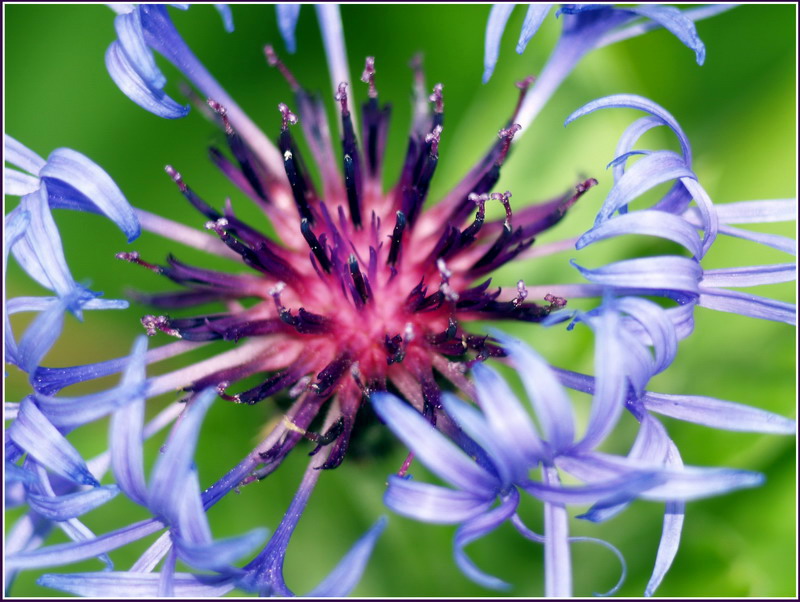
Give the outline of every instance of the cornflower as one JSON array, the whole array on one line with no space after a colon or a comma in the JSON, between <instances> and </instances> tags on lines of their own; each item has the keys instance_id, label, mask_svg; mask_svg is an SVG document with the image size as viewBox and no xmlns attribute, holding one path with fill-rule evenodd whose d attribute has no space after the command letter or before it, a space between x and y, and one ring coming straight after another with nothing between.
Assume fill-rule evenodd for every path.
<instances>
[{"instance_id":1,"label":"cornflower","mask_svg":"<svg viewBox=\"0 0 800 602\"><path fill-rule=\"evenodd\" d=\"M24 363L36 391L16 409L19 417L10 430L16 458L27 452L22 468L12 464L21 500L32 508L28 523L41 515L60 526L106 502L117 489L97 487L102 470L90 468L62 435L111 412L110 459L119 489L154 515L149 521L96 537L77 526L67 533L77 543L38 549L40 530L26 540L9 559L13 567L47 566L93 557L162 529L166 531L128 571L42 577L41 584L83 595L105 595L125 586L140 596L221 594L237 587L262 594L291 595L282 574L287 545L322 470L339 466L375 391L393 388L413 404L418 418L447 431L459 411L440 399L442 387L472 391L463 369L506 354L506 347L469 324L479 318L542 321L566 299L547 291L538 305L522 280L510 293L476 280L529 251L534 236L555 225L595 181L584 178L572 193L520 211L508 193L494 188L513 142L533 120L532 99L546 100L548 87L524 79L516 107L483 160L433 209L423 209L445 132L443 87L424 88L421 64L415 64L415 98L410 141L397 187L385 193L381 185L389 112L379 101L374 58L367 58L363 74L369 100L359 109L355 106L337 8L317 7L338 106L342 155L334 154L323 103L304 89L272 47L265 48L267 62L283 74L296 100L279 105L277 149L208 73L183 42L162 6L122 7L116 21L117 37L105 57L112 78L135 102L163 117L182 118L189 110L164 94L165 79L152 59L151 48L175 63L203 94L194 103L223 129L233 160L214 148L211 159L272 221L282 245L233 213L233 202L207 204L172 165L165 169L216 239L140 209L135 214L144 229L220 256L237 259L256 272L216 272L171 258L164 265L134 250L117 256L166 277L186 289L137 297L163 311L221 302L222 311L175 318L156 310L141 319L148 335L179 337L181 341L146 352L140 341L130 356L88 366L59 369L38 367L60 330L41 327L22 336L42 343ZM237 488L273 474L289 451L304 438L315 443L314 455L293 502L266 547L241 569L233 564L264 539L259 531L231 540L213 541L205 517L206 509ZM235 404L252 405L283 392L292 404L266 439L228 474L201 493L191 458L199 424L216 397ZM378 520L312 595L344 595L355 585L384 523ZM143 366L176 357L214 339L237 344L221 354L164 375L146 377ZM55 396L62 387L122 371L125 375L117 388L89 399ZM164 451L147 480L141 461L143 440L180 413ZM148 427L143 426L144 400L178 388L189 394ZM559 48L582 41L576 60L596 45L583 25L624 23L614 18L574 19ZM278 10L280 28L292 51L297 9L284 4ZM295 130L302 127L322 184L318 186L303 162ZM655 349L660 371L673 359L652 336L654 318L640 322ZM627 374L639 399L653 368ZM7 225L17 239L30 229L24 210ZM622 409L622 397L614 397L603 420L610 425ZM176 572L177 560L214 576ZM607 296L606 312L624 291L594 290ZM700 52L684 21L679 38ZM55 206L46 193L39 193L42 215ZM56 320L75 304L71 299L50 314ZM486 216L494 203L505 217L494 221ZM620 301L619 309L641 319L642 315ZM562 80L575 64L558 63ZM65 274L44 258L45 272ZM263 380L255 386L240 382L256 375ZM53 512L43 515L42 495ZM709 229L701 211L698 226ZM229 12L221 11L230 30Z\"/></svg>"}]
</instances>

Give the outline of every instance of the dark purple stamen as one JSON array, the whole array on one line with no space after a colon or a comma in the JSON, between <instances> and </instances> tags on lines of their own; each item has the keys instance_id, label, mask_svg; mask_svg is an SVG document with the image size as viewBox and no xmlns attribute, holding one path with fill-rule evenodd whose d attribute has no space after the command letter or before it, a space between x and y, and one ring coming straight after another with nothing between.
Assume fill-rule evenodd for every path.
<instances>
[{"instance_id":1,"label":"dark purple stamen","mask_svg":"<svg viewBox=\"0 0 800 602\"><path fill-rule=\"evenodd\" d=\"M293 121L289 116L294 116L288 109L284 103L279 103L279 109L282 115L282 128L279 140L279 147L283 155L285 171L291 187L294 200L301 218L307 219L313 226L315 219L309 202L317 199L311 180L308 176L299 152L293 142L288 125L298 122L295 116Z\"/></svg>"},{"instance_id":2,"label":"dark purple stamen","mask_svg":"<svg viewBox=\"0 0 800 602\"><path fill-rule=\"evenodd\" d=\"M310 387L318 396L324 397L330 394L333 388L352 363L352 357L348 352L344 352L327 365L317 376L317 380Z\"/></svg>"},{"instance_id":3,"label":"dark purple stamen","mask_svg":"<svg viewBox=\"0 0 800 602\"><path fill-rule=\"evenodd\" d=\"M391 237L391 244L387 262L388 265L394 266L398 260L401 247L402 237L406 224L405 214L401 211L396 212L396 222Z\"/></svg>"},{"instance_id":4,"label":"dark purple stamen","mask_svg":"<svg viewBox=\"0 0 800 602\"><path fill-rule=\"evenodd\" d=\"M354 226L358 229L362 224L361 211L362 183L361 160L351 114L348 109L346 88L347 84L343 82L338 85L338 92L335 97L340 103L341 107L343 164L350 216Z\"/></svg>"},{"instance_id":5,"label":"dark purple stamen","mask_svg":"<svg viewBox=\"0 0 800 602\"><path fill-rule=\"evenodd\" d=\"M162 267L145 261L141 259L139 254L136 250L132 252L121 252L116 254L115 258L144 267L158 274L163 274L163 269Z\"/></svg>"},{"instance_id":6,"label":"dark purple stamen","mask_svg":"<svg viewBox=\"0 0 800 602\"><path fill-rule=\"evenodd\" d=\"M358 261L355 255L351 254L349 257L348 262L349 271L359 300L364 304L370 299L369 285L365 280L359 266Z\"/></svg>"},{"instance_id":7,"label":"dark purple stamen","mask_svg":"<svg viewBox=\"0 0 800 602\"><path fill-rule=\"evenodd\" d=\"M301 232L303 236L317 260L321 268L327 273L331 273L331 262L326 253L325 249L312 231L308 220L304 218L301 221Z\"/></svg>"},{"instance_id":8,"label":"dark purple stamen","mask_svg":"<svg viewBox=\"0 0 800 602\"><path fill-rule=\"evenodd\" d=\"M164 169L171 179L178 185L179 189L186 199L201 213L211 220L216 220L223 216L209 205L194 192L183 180L181 174L174 169L171 165L167 165Z\"/></svg>"}]
</instances>

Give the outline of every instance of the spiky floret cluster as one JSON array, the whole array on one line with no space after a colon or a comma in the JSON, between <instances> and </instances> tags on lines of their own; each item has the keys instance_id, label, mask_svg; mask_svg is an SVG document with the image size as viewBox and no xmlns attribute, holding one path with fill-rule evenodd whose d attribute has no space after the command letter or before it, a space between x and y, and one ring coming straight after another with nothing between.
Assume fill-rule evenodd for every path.
<instances>
[{"instance_id":1,"label":"spiky floret cluster","mask_svg":"<svg viewBox=\"0 0 800 602\"><path fill-rule=\"evenodd\" d=\"M258 302L246 309L234 302L226 312L181 318L150 314L141 320L150 336L160 332L191 341L256 339L260 341L239 363L211 372L191 384L191 392L215 385L224 400L252 405L286 389L295 400L287 435L264 456L269 464L283 457L304 436L321 444L335 443L325 467L336 467L343 459L360 404L371 392L393 386L435 423L440 393L434 370L457 386L467 386L462 374L469 363L505 353L500 346L465 329L464 323L479 319L509 319L535 323L567 302L549 294L542 305L529 300L522 280L509 300L484 277L532 246L536 235L558 222L595 180L581 182L574 193L512 213L509 192L492 192L519 126L513 121L533 78L520 82L520 99L513 114L486 155L443 200L427 211L422 210L439 160L439 145L444 123L444 104L441 83L427 97L420 61L414 60L414 112L408 147L398 182L388 193L381 189L382 166L391 108L379 103L373 57L367 58L362 80L368 84L368 100L362 105L361 140L357 135L344 81L335 97L341 113L341 174L337 171L323 101L304 90L269 45L265 50L268 62L281 72L293 90L299 118L282 102L279 144L287 177L272 172L247 146L228 121L225 108L210 98L208 104L224 129L235 164L216 148L210 149L212 161L268 215L281 239L271 239L237 218L229 200L221 213L199 197L172 166L165 167L185 198L208 220L205 226L258 275L223 273L186 264L171 256L164 267L145 262L135 253L120 253L118 257L147 267L186 287L185 291L148 296L147 301L161 309L185 308L215 301L255 298ZM292 134L293 125L300 123L321 178L322 190L317 190ZM320 408L333 397L334 426L321 436L307 431ZM269 374L257 387L237 391L237 382L258 372ZM486 204L500 202L506 211L504 220L486 220Z\"/></svg>"}]
</instances>

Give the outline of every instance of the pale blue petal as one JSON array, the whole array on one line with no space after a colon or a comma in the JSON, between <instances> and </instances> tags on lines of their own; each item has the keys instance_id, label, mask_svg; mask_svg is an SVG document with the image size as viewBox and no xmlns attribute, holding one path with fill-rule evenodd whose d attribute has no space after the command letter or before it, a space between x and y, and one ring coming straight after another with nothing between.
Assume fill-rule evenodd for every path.
<instances>
[{"instance_id":1,"label":"pale blue petal","mask_svg":"<svg viewBox=\"0 0 800 602\"><path fill-rule=\"evenodd\" d=\"M400 440L435 474L457 488L474 492L474 495L494 498L494 494L499 484L498 480L480 467L460 449L439 432L417 411L391 394L378 392L372 395L371 400L375 411Z\"/></svg>"},{"instance_id":2,"label":"pale blue petal","mask_svg":"<svg viewBox=\"0 0 800 602\"><path fill-rule=\"evenodd\" d=\"M50 520L61 521L80 516L113 499L119 491L116 485L106 485L108 486L95 487L89 490L55 497L45 495L29 494L28 501L31 509Z\"/></svg>"},{"instance_id":3,"label":"pale blue petal","mask_svg":"<svg viewBox=\"0 0 800 602\"><path fill-rule=\"evenodd\" d=\"M666 125L662 118L650 115L639 119L633 123L624 131L617 144L615 152L616 157L606 168L613 167L614 183L624 174L626 159L638 153L632 149L636 143L643 134L653 128ZM643 151L638 151L642 154L648 154Z\"/></svg>"},{"instance_id":4,"label":"pale blue petal","mask_svg":"<svg viewBox=\"0 0 800 602\"><path fill-rule=\"evenodd\" d=\"M62 298L74 292L77 286L70 272L64 255L60 236L49 207L47 187L43 182L38 191L23 197L20 204L20 210L30 212L30 224L23 237L13 246L12 251L17 261L28 274L43 286L54 291Z\"/></svg>"},{"instance_id":5,"label":"pale blue petal","mask_svg":"<svg viewBox=\"0 0 800 602\"><path fill-rule=\"evenodd\" d=\"M458 524L476 516L489 509L494 502L495 496L481 496L469 491L454 490L436 485L416 481L390 474L388 481L388 487L384 497L384 502L387 507L397 513L419 521L440 524Z\"/></svg>"},{"instance_id":6,"label":"pale blue petal","mask_svg":"<svg viewBox=\"0 0 800 602\"><path fill-rule=\"evenodd\" d=\"M494 436L502 445L516 466L525 469L530 468L545 455L544 446L528 414L506 382L498 373L484 364L478 363L473 368L473 377L479 403Z\"/></svg>"},{"instance_id":7,"label":"pale blue petal","mask_svg":"<svg viewBox=\"0 0 800 602\"><path fill-rule=\"evenodd\" d=\"M54 426L61 427L75 427L95 420L112 412L144 395L145 387L144 373L145 369L145 355L147 347L147 338L143 336L138 338L130 357L130 361L119 386L103 392L80 397L64 398L35 394L38 406Z\"/></svg>"},{"instance_id":8,"label":"pale blue petal","mask_svg":"<svg viewBox=\"0 0 800 602\"><path fill-rule=\"evenodd\" d=\"M456 563L464 574L473 581L487 588L499 590L506 590L510 588L509 584L480 570L470 559L464 550L468 544L486 535L498 527L512 516L515 512L519 502L519 494L516 488L512 488L508 496L502 500L499 506L468 520L457 529L454 539L454 554Z\"/></svg>"},{"instance_id":9,"label":"pale blue petal","mask_svg":"<svg viewBox=\"0 0 800 602\"><path fill-rule=\"evenodd\" d=\"M231 9L228 4L219 3L214 5L215 9L218 11L222 19L224 28L226 32L231 33L234 31L234 24L233 17Z\"/></svg>"},{"instance_id":10,"label":"pale blue petal","mask_svg":"<svg viewBox=\"0 0 800 602\"><path fill-rule=\"evenodd\" d=\"M672 33L685 45L695 52L698 65L703 65L705 58L705 47L698 35L693 21L678 9L673 7L643 4L635 7L629 7L625 9L642 16L647 17L656 22Z\"/></svg>"},{"instance_id":11,"label":"pale blue petal","mask_svg":"<svg viewBox=\"0 0 800 602\"><path fill-rule=\"evenodd\" d=\"M124 94L141 107L163 118L174 119L185 117L189 111L189 107L180 105L164 93L162 89L152 87L142 79L128 60L118 41L114 41L109 47L105 56L106 66L110 76Z\"/></svg>"},{"instance_id":12,"label":"pale blue petal","mask_svg":"<svg viewBox=\"0 0 800 602\"><path fill-rule=\"evenodd\" d=\"M755 232L723 225L719 227L719 233L762 244L796 256L797 252L797 240L779 235L759 232Z\"/></svg>"},{"instance_id":13,"label":"pale blue petal","mask_svg":"<svg viewBox=\"0 0 800 602\"><path fill-rule=\"evenodd\" d=\"M624 235L632 234L654 236L674 241L687 249L696 257L702 257L702 243L695 228L682 218L663 211L651 210L643 210L617 216L613 219L605 221L595 226L580 237L574 246L579 250L597 241Z\"/></svg>"},{"instance_id":14,"label":"pale blue petal","mask_svg":"<svg viewBox=\"0 0 800 602\"><path fill-rule=\"evenodd\" d=\"M767 200L747 201L719 204L715 206L720 222L726 224L759 223L766 223L788 221L793 221L797 219L797 199L781 199L779 200Z\"/></svg>"},{"instance_id":15,"label":"pale blue petal","mask_svg":"<svg viewBox=\"0 0 800 602\"><path fill-rule=\"evenodd\" d=\"M487 23L485 45L483 83L487 83L491 77L498 59L502 36L509 18L514 8L515 4L496 4L492 6Z\"/></svg>"},{"instance_id":16,"label":"pale blue petal","mask_svg":"<svg viewBox=\"0 0 800 602\"><path fill-rule=\"evenodd\" d=\"M5 558L6 567L22 569L41 568L69 564L92 558L118 548L145 537L165 527L162 523L154 519L148 519L89 540L72 543L58 544L27 552L22 552Z\"/></svg>"},{"instance_id":17,"label":"pale blue petal","mask_svg":"<svg viewBox=\"0 0 800 602\"><path fill-rule=\"evenodd\" d=\"M171 435L164 452L158 459L152 471L148 492L148 504L156 514L163 516L172 523L177 522L177 515L184 492L173 485L183 482L191 469L195 448L204 416L217 396L216 389L208 389L194 398Z\"/></svg>"},{"instance_id":18,"label":"pale blue petal","mask_svg":"<svg viewBox=\"0 0 800 602\"><path fill-rule=\"evenodd\" d=\"M79 192L96 206L100 213L108 217L123 231L130 243L141 234L140 224L133 209L112 179L104 170L84 155L73 150L61 147L51 153L46 164L40 173L42 178L53 178L67 184Z\"/></svg>"},{"instance_id":19,"label":"pale blue petal","mask_svg":"<svg viewBox=\"0 0 800 602\"><path fill-rule=\"evenodd\" d=\"M596 387L592 402L588 425L584 437L574 448L584 450L591 450L602 442L616 424L623 409L628 387L626 373L632 370L625 362L627 353L626 346L621 336L620 317L614 309L606 307L598 319L593 320L596 340L595 347L595 359Z\"/></svg>"},{"instance_id":20,"label":"pale blue petal","mask_svg":"<svg viewBox=\"0 0 800 602\"><path fill-rule=\"evenodd\" d=\"M646 192L658 185L675 179L685 177L694 178L694 174L681 156L671 151L655 151L645 156L626 171L614 185L608 194L596 218L596 225L611 218L614 212L624 207Z\"/></svg>"},{"instance_id":21,"label":"pale blue petal","mask_svg":"<svg viewBox=\"0 0 800 602\"><path fill-rule=\"evenodd\" d=\"M671 566L679 547L685 513L685 502L667 502L666 505L661 537L653 572L645 590L645 596L652 596ZM681 469L683 465L678 451L672 441L668 441L669 447L666 464L672 468Z\"/></svg>"},{"instance_id":22,"label":"pale blue petal","mask_svg":"<svg viewBox=\"0 0 800 602\"><path fill-rule=\"evenodd\" d=\"M38 189L40 184L38 178L21 172L8 167L4 167L3 191L5 195L22 196L34 192Z\"/></svg>"},{"instance_id":23,"label":"pale blue petal","mask_svg":"<svg viewBox=\"0 0 800 602\"><path fill-rule=\"evenodd\" d=\"M797 269L795 264L775 264L773 265L747 266L745 267L705 270L700 286L707 287L746 287L795 281Z\"/></svg>"},{"instance_id":24,"label":"pale blue petal","mask_svg":"<svg viewBox=\"0 0 800 602\"><path fill-rule=\"evenodd\" d=\"M636 496L662 482L663 478L655 470L643 470L629 471L622 477L599 480L583 486L551 486L533 481L529 481L519 484L523 489L531 495L543 501L558 504L590 504L603 500L609 503L616 503ZM574 472L573 456L560 456L559 465L569 466L569 471ZM590 476L596 477L596 472L592 469L586 470Z\"/></svg>"},{"instance_id":25,"label":"pale blue petal","mask_svg":"<svg viewBox=\"0 0 800 602\"><path fill-rule=\"evenodd\" d=\"M21 240L30 223L30 212L17 208L10 212L4 220L3 280L5 284L8 256L12 247ZM4 314L5 343L4 347L6 361L15 365L21 365L22 361L18 351L18 346L11 326L10 317L11 313L6 303L6 310Z\"/></svg>"},{"instance_id":26,"label":"pale blue petal","mask_svg":"<svg viewBox=\"0 0 800 602\"><path fill-rule=\"evenodd\" d=\"M154 56L144 39L144 32L142 27L141 12L137 9L117 16L114 22L119 44L127 59L128 64L134 69L143 82L154 89L162 89L166 83L166 79L162 72L157 67Z\"/></svg>"},{"instance_id":27,"label":"pale blue petal","mask_svg":"<svg viewBox=\"0 0 800 602\"><path fill-rule=\"evenodd\" d=\"M114 598L125 597L145 599L158 597L160 576L156 573L130 572L100 572L96 573L60 574L45 574L37 580L36 584L80 596L94 598ZM231 579L215 576L195 575L183 573L175 573L173 577L173 592L176 597L188 598L201 597L219 597L235 589Z\"/></svg>"},{"instance_id":28,"label":"pale blue petal","mask_svg":"<svg viewBox=\"0 0 800 602\"><path fill-rule=\"evenodd\" d=\"M568 534L568 525L569 519L566 509L563 505L545 502L544 512L545 556L545 597L567 598L572 596L572 573ZM560 483L556 469L552 467L542 467L544 484L557 487Z\"/></svg>"},{"instance_id":29,"label":"pale blue petal","mask_svg":"<svg viewBox=\"0 0 800 602\"><path fill-rule=\"evenodd\" d=\"M58 338L62 330L64 314L68 306L67 302L60 301L53 304L37 316L33 322L28 328L17 346L17 358L19 362L18 366L27 373L32 374Z\"/></svg>"},{"instance_id":30,"label":"pale blue petal","mask_svg":"<svg viewBox=\"0 0 800 602\"><path fill-rule=\"evenodd\" d=\"M8 134L4 134L4 160L13 165L34 175L38 175L40 169L44 166L45 162L38 154L32 151L12 137Z\"/></svg>"},{"instance_id":31,"label":"pale blue petal","mask_svg":"<svg viewBox=\"0 0 800 602\"><path fill-rule=\"evenodd\" d=\"M677 353L678 337L675 329L666 310L655 303L642 298L634 297L626 297L616 301L616 306L637 321L648 336L647 344L652 345L655 355L655 373L661 372L672 363Z\"/></svg>"},{"instance_id":32,"label":"pale blue petal","mask_svg":"<svg viewBox=\"0 0 800 602\"><path fill-rule=\"evenodd\" d=\"M642 399L644 405L647 410L677 419L695 423L714 428L733 431L791 435L796 433L796 421L758 408L737 403L701 396L674 395L649 392Z\"/></svg>"},{"instance_id":33,"label":"pale blue petal","mask_svg":"<svg viewBox=\"0 0 800 602\"><path fill-rule=\"evenodd\" d=\"M79 484L96 486L100 485L91 473L79 453L47 419L39 410L30 398L25 398L21 404L18 417L7 430L8 436L25 451L38 462L55 473Z\"/></svg>"},{"instance_id":34,"label":"pale blue petal","mask_svg":"<svg viewBox=\"0 0 800 602\"><path fill-rule=\"evenodd\" d=\"M697 205L698 211L701 216L702 226L704 230L702 255L706 254L716 238L719 227L718 217L712 202L705 190L693 176L680 178L680 181Z\"/></svg>"},{"instance_id":35,"label":"pale blue petal","mask_svg":"<svg viewBox=\"0 0 800 602\"><path fill-rule=\"evenodd\" d=\"M251 553L259 547L268 536L268 530L260 527L240 536L215 541L206 545L199 545L186 543L179 537L174 538L175 545L180 559L193 568L218 571L222 573L231 572L232 565L237 560Z\"/></svg>"},{"instance_id":36,"label":"pale blue petal","mask_svg":"<svg viewBox=\"0 0 800 602\"><path fill-rule=\"evenodd\" d=\"M572 265L576 267L587 280L599 284L616 287L624 287L641 289L675 291L695 294L699 293L698 283L702 275L702 270L698 262L688 258L677 256L658 256L624 260L595 269L584 268L571 261Z\"/></svg>"},{"instance_id":37,"label":"pale blue petal","mask_svg":"<svg viewBox=\"0 0 800 602\"><path fill-rule=\"evenodd\" d=\"M381 517L354 545L325 579L316 587L305 596L310 597L343 597L348 595L357 584L361 577L374 547L388 522L386 517Z\"/></svg>"},{"instance_id":38,"label":"pale blue petal","mask_svg":"<svg viewBox=\"0 0 800 602\"><path fill-rule=\"evenodd\" d=\"M13 463L8 460L6 460L4 464L4 481L7 487L9 483L16 482L30 484L38 482L38 479L32 472ZM15 418L7 415L3 416L7 420ZM8 495L8 490L5 494Z\"/></svg>"},{"instance_id":39,"label":"pale blue petal","mask_svg":"<svg viewBox=\"0 0 800 602\"><path fill-rule=\"evenodd\" d=\"M565 126L578 118L599 109L608 108L631 108L641 110L657 117L673 130L680 142L683 157L687 166L692 166L692 156L690 143L680 126L673 116L661 106L651 100L637 95L619 94L600 98L588 103L571 114L565 121Z\"/></svg>"},{"instance_id":40,"label":"pale blue petal","mask_svg":"<svg viewBox=\"0 0 800 602\"><path fill-rule=\"evenodd\" d=\"M293 54L296 50L296 45L295 32L301 5L299 4L277 4L276 8L278 27L283 38L288 52Z\"/></svg>"},{"instance_id":41,"label":"pale blue petal","mask_svg":"<svg viewBox=\"0 0 800 602\"><path fill-rule=\"evenodd\" d=\"M529 42L536 33L554 4L547 3L531 3L525 17L516 49L517 53L522 54Z\"/></svg>"},{"instance_id":42,"label":"pale blue petal","mask_svg":"<svg viewBox=\"0 0 800 602\"><path fill-rule=\"evenodd\" d=\"M574 421L572 405L565 391L542 357L527 345L501 332L492 330L493 336L499 340L522 380L536 416L545 434L545 438L555 454L570 447L574 441Z\"/></svg>"},{"instance_id":43,"label":"pale blue petal","mask_svg":"<svg viewBox=\"0 0 800 602\"><path fill-rule=\"evenodd\" d=\"M736 291L708 289L700 288L699 305L714 310L740 314L745 316L774 321L784 322L796 326L796 306L793 304Z\"/></svg>"}]
</instances>

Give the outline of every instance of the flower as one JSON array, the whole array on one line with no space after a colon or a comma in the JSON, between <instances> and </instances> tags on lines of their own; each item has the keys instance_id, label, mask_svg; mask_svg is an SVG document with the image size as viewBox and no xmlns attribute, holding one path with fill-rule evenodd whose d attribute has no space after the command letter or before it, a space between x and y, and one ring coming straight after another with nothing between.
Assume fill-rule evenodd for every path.
<instances>
[{"instance_id":1,"label":"flower","mask_svg":"<svg viewBox=\"0 0 800 602\"><path fill-rule=\"evenodd\" d=\"M109 69L124 91L142 103L178 118L186 109L164 96L165 79L149 54L153 48L185 70L206 97L210 97L208 116L222 126L235 161L226 158L222 152L213 153L214 162L246 193L263 206L268 199L275 202L264 209L287 227L278 229L282 238L294 241L295 248L303 248L303 261L289 253L291 261L281 264L280 249L273 248L274 237L260 235L250 229L255 222L241 216L239 204L235 216L229 203L223 211L212 207L221 205L201 201L176 171L168 170L189 201L207 215L209 229L219 240L142 210L136 210L145 230L167 234L170 238L230 257L238 256L251 266L256 265L270 274L249 279L244 276L204 265L197 271L175 262L162 266L154 264L151 252L124 251L122 258L189 284L187 292L148 295L147 300L164 303L196 302L239 295L248 285L260 300L254 305L229 302L224 305L225 316L205 312L190 318L170 318L158 312L146 315L143 321L149 334L179 335L186 340L145 352L141 347L133 355L86 366L59 369L37 367L39 360L29 365L37 392L21 408L12 408L25 418L38 411L44 419L38 421L43 425L48 423L62 435L48 431L44 441L54 444L56 451L68 450L70 445L60 438L72 426L81 427L98 416L99 408L113 412L111 444L112 453L122 444L126 444L122 458L135 459L137 446L146 435L119 426L143 405L135 398L143 394L149 397L186 383L191 389L187 404L170 405L172 418L179 413L183 416L173 429L170 441L185 432L184 424L198 425L212 396L204 392L206 383L237 402L236 392L242 393L243 385L222 386L227 378L220 379L220 360L227 361L232 381L254 368L253 362L265 360L257 348L259 340L264 344L262 352L275 351L275 367L292 367L285 363L290 352L274 345L282 336L303 346L295 361L307 360L310 367L281 373L281 379L266 375L269 387L294 389L300 400L276 426L272 433L227 474L200 495L198 476L186 462L194 445L182 446L181 460L176 459L168 442L163 462L156 464L151 477L166 470L185 485L186 504L177 504L167 496L143 493L143 475L139 487L124 486L127 472L119 467L114 469L116 479L127 496L144 504L153 517L146 527L133 525L62 548L47 547L31 551L41 543L32 538L27 541L28 550L14 556L15 566L23 566L33 557L43 564L60 553L61 561L77 557L65 553L78 551L82 558L91 557L167 525L169 529L130 570L101 575L46 576L42 582L76 593L99 595L123 582L143 595L178 593L223 593L236 585L264 594L290 594L282 573L288 542L320 474L318 468L338 466L348 444L351 426L354 432L355 407L368 408L362 395L381 386L380 380L367 377L383 372L403 373L400 364L421 369L408 371L411 377L396 386L402 393L415 401L421 414L436 420L441 429L446 427L448 414L437 407L437 391L444 381L434 381L432 366L441 371L430 348L440 344L437 339L424 346L420 338L409 338L403 319L399 340L385 336L371 359L364 350L356 358L333 353L326 359L312 356L305 343L314 338L339 351L348 336L362 335L342 320L340 308L317 303L327 295L326 280L344 286L349 311L362 318L366 327L387 318L370 311L370 303L386 305L388 319L397 320L397 314L408 310L394 311L399 305L397 299L374 285L369 258L365 261L354 251L355 261L351 261L350 251L373 246L377 253L385 253L389 265L393 246L398 249L393 266L398 275L389 270L389 276L400 280L414 253L423 254L423 247L408 242L409 232L420 232L427 218L430 243L441 242L441 252L462 260L469 255L469 247L461 248L456 242L481 243L469 240L475 233L488 235L483 254L469 258L478 262L490 255L496 246L501 259L510 259L514 252L524 253L522 245L501 248L512 226L524 224L520 237L558 221L584 190L531 210L518 210L516 202L511 212L508 195L497 191L491 199L489 181L496 176L495 167L504 160L516 128L511 124L504 127L501 139L489 153L488 165L478 165L462 188L452 195L456 202L475 201L475 215L464 210L463 223L446 229L440 238L435 230L447 208L414 215L428 174L424 171L435 165L438 146L448 136L436 128L436 119L441 119L441 90L433 92L434 113L431 119L418 109L412 148L419 170L412 164L405 173L417 186L407 186L399 201L405 222L383 223L387 236L383 249L365 243L367 227L366 209L375 206L379 167L377 154L360 157L354 146L362 141L366 149L379 147L369 140L380 141L387 117L371 93L383 88L384 78L374 81L373 65L368 61L365 70L368 96L376 102L359 111L345 94L354 94L353 88L340 89L339 82L351 80L349 75L339 76L347 68L338 10L334 7L318 8L334 87L339 97L344 135L343 183L335 176L333 155L320 132L324 123L319 106L308 93L295 86L297 111L300 116L300 127L305 128L308 145L322 176L322 185L317 187L324 201L339 205L345 217L344 223L335 215L327 221L319 203L310 202L312 170L304 171L299 161L298 142L292 123L296 118L286 104L281 108L282 132L277 154L269 141L217 84L178 36L163 7L124 8L117 20L118 39L107 52ZM273 483L276 471L284 456L303 438L312 439L318 446L297 494L268 544L252 561L240 569L216 563L211 567L215 574L211 580L177 572L175 563L179 556L192 569L204 569L203 548L214 545L204 524L206 510L240 485L268 476ZM515 317L538 318L563 303L551 294L545 311L538 313L527 298L524 284L493 299L486 289L471 290L469 269L444 257L426 268L425 277L434 279L433 303L441 303L431 315L416 316L411 330L449 337L452 329L458 333L472 315L461 315L453 328L447 310L457 314L458 304L471 294L476 297L476 305L488 315L505 314ZM58 395L59 389L77 382L125 370L128 375L133 366L142 361L148 364L150 377L128 390L124 379L116 391L101 398L65 397ZM345 593L357 580L382 527L379 521L356 545L315 593ZM230 350L205 361L183 360L182 354L201 347L204 339L224 339ZM483 341L478 338L434 351L459 351L473 342L475 347L462 363L472 362L500 349ZM270 312L245 323L251 331L229 332L223 320L242 318L249 310ZM154 364L171 358L183 363L184 368L164 374L152 374ZM314 416L327 396L334 393L339 396L325 419L312 424ZM466 390L471 386L456 365L444 364L445 374ZM66 407L83 408L87 410L78 416L69 414L74 424L55 426ZM287 37L293 28L292 9L281 9L281 30ZM509 211L505 219L491 220L492 203ZM371 118L377 134L371 138L370 127L358 127L356 112L364 116L368 126ZM287 69L272 50L267 56L269 62L285 73ZM650 335L656 331L651 326L660 322L643 318L642 328ZM234 346L226 338L235 339L242 332L249 334L250 342L241 342ZM354 383L358 390L349 403L345 403L348 383ZM309 298L318 305L314 308L306 299L306 291L298 291L305 283L312 284ZM639 357L647 372L638 386L642 390L651 373L646 361ZM22 439L30 456L37 448L34 441ZM663 370L671 356L667 354L655 359ZM66 493L61 500L52 503L66 507L72 499ZM252 399L270 392L262 387L256 394L249 383ZM406 273L421 277L420 262ZM24 216L11 224L19 231L24 227ZM296 212L306 221L281 219ZM271 331L273 326L284 329L283 333L261 332L259 327ZM89 496L101 500L107 493L90 491ZM166 559L158 573L152 572L161 557ZM185 531L197 535L187 547ZM262 362L256 372L260 374L272 364ZM621 410L622 400L618 397L612 415ZM29 487L27 497L35 502L37 493ZM422 107L428 93L416 93ZM303 398L317 398L318 403L302 404ZM301 278L292 279L291 269L301 272ZM297 376L297 387L287 387L288 382ZM662 346L658 341L652 341L658 355ZM205 481L210 475L201 468L200 477ZM327 330L329 322L335 322L339 329ZM287 168L288 185L280 183ZM320 223L327 232L324 240L320 233ZM488 270L494 258L489 258L483 268ZM359 166L365 173L359 185ZM199 273L206 279L204 284L197 282ZM363 132L363 140L355 135L358 128ZM643 316L630 310L631 318ZM351 132L347 127L348 116L353 127ZM209 376L212 382L204 383L203 376ZM23 472L19 480L24 483L27 478ZM296 78L289 73L290 86ZM584 320L590 324L593 316L589 315ZM218 401L212 405L215 410L221 406ZM148 576L136 574L142 568ZM270 324L255 322L272 319ZM334 240L337 232L342 241ZM240 273L242 266L233 269Z\"/></svg>"}]
</instances>

